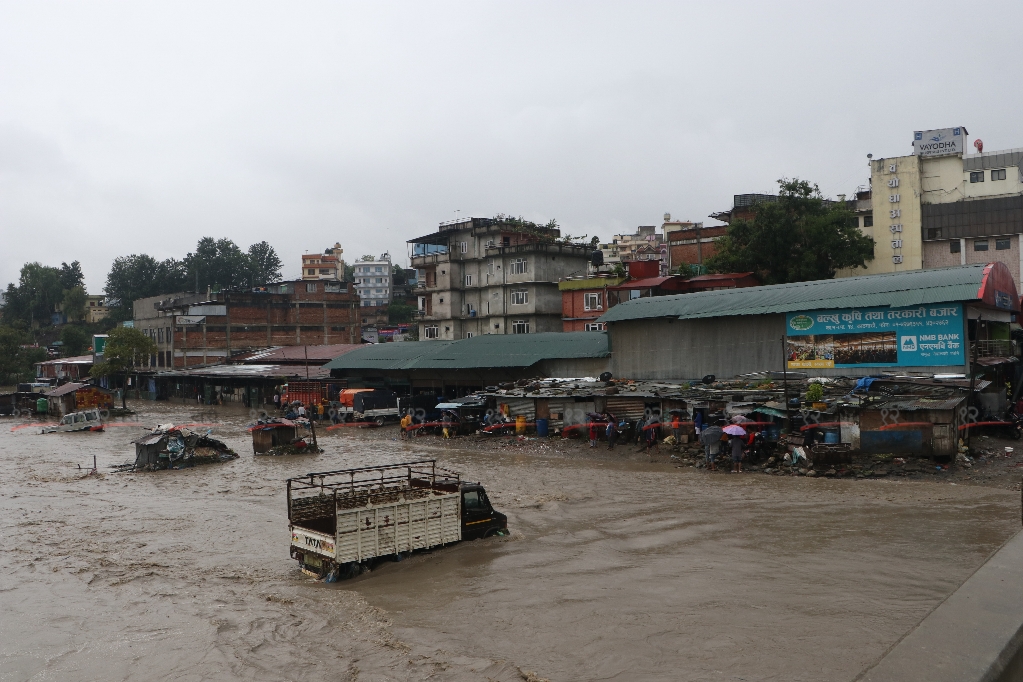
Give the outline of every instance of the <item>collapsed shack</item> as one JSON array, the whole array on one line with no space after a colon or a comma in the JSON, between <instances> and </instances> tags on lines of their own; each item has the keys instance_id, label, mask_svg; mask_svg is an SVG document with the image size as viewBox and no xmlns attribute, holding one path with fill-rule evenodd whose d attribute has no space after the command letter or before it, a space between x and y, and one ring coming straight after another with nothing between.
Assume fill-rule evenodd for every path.
<instances>
[{"instance_id":1,"label":"collapsed shack","mask_svg":"<svg viewBox=\"0 0 1023 682\"><path fill-rule=\"evenodd\" d=\"M183 427L176 427L172 425L161 425L145 436L133 441L136 447L136 462L126 469L149 471L174 468L178 469L203 464L220 462L238 458L238 454L220 440L210 437L210 429L202 434Z\"/></svg>"},{"instance_id":2,"label":"collapsed shack","mask_svg":"<svg viewBox=\"0 0 1023 682\"><path fill-rule=\"evenodd\" d=\"M317 454L323 451L318 446L313 424L305 418L292 420L272 417L261 419L248 427L252 435L253 451L254 455L266 455L273 456L297 454ZM306 434L311 435L311 442L305 439Z\"/></svg>"}]
</instances>

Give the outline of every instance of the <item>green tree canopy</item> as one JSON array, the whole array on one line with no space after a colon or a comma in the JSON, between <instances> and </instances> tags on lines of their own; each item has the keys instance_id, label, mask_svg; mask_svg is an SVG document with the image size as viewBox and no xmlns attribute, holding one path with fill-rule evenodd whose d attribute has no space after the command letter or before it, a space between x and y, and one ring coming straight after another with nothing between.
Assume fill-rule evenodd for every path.
<instances>
[{"instance_id":1,"label":"green tree canopy","mask_svg":"<svg viewBox=\"0 0 1023 682\"><path fill-rule=\"evenodd\" d=\"M117 302L110 314L111 318L118 321L133 318L133 302L138 299L180 291L185 288L187 280L186 273L183 263L172 258L160 261L146 254L134 254L115 258L107 278L105 289L107 296Z\"/></svg>"},{"instance_id":2,"label":"green tree canopy","mask_svg":"<svg viewBox=\"0 0 1023 682\"><path fill-rule=\"evenodd\" d=\"M35 374L33 364L46 359L46 349L29 346L31 339L28 334L23 331L4 326L0 328L0 385L11 385L19 381L30 380Z\"/></svg>"},{"instance_id":3,"label":"green tree canopy","mask_svg":"<svg viewBox=\"0 0 1023 682\"><path fill-rule=\"evenodd\" d=\"M87 295L84 288L79 284L69 289L65 290L63 299L61 305L61 309L68 321L77 322L81 322L85 317L87 310Z\"/></svg>"},{"instance_id":4,"label":"green tree canopy","mask_svg":"<svg viewBox=\"0 0 1023 682\"><path fill-rule=\"evenodd\" d=\"M61 284L61 271L57 268L44 266L36 261L25 265L21 268L18 284L10 283L6 291L6 302L3 309L3 320L9 325L16 325L32 328L40 325L49 326L56 305L62 302L64 295L64 289Z\"/></svg>"},{"instance_id":5,"label":"green tree canopy","mask_svg":"<svg viewBox=\"0 0 1023 682\"><path fill-rule=\"evenodd\" d=\"M140 330L129 327L118 326L111 330L104 349L104 360L94 365L89 375L95 378L121 376L125 377L142 365L144 360L157 352L157 347L154 341ZM122 392L122 407L125 406L125 392Z\"/></svg>"},{"instance_id":6,"label":"green tree canopy","mask_svg":"<svg viewBox=\"0 0 1023 682\"><path fill-rule=\"evenodd\" d=\"M711 272L752 272L765 284L807 281L833 278L838 270L844 268L866 267L866 262L873 259L874 243L872 238L863 234L854 224L854 216L843 204L824 201L817 185L798 179L779 179L779 201L758 203L753 207L751 219L736 220L729 225L726 235L717 240L717 252L705 263Z\"/></svg>"},{"instance_id":7,"label":"green tree canopy","mask_svg":"<svg viewBox=\"0 0 1023 682\"><path fill-rule=\"evenodd\" d=\"M281 280L281 272L282 262L274 248L265 241L250 245L247 253L249 261L249 272L252 286L263 286Z\"/></svg>"},{"instance_id":8,"label":"green tree canopy","mask_svg":"<svg viewBox=\"0 0 1023 682\"><path fill-rule=\"evenodd\" d=\"M61 285L65 290L69 290L78 287L84 288L84 275L78 261L73 261L70 265L66 263L62 262L59 272L59 277Z\"/></svg>"},{"instance_id":9,"label":"green tree canopy","mask_svg":"<svg viewBox=\"0 0 1023 682\"><path fill-rule=\"evenodd\" d=\"M250 258L232 240L225 238L216 240L211 237L203 237L197 244L195 251L188 254L183 260L188 273L188 279L190 283L198 282L199 291L203 291L209 287L220 289L249 286L250 274Z\"/></svg>"},{"instance_id":10,"label":"green tree canopy","mask_svg":"<svg viewBox=\"0 0 1023 682\"><path fill-rule=\"evenodd\" d=\"M82 355L88 349L91 344L91 337L87 330L81 326L69 324L64 326L59 337L63 345L61 350L64 357L73 357Z\"/></svg>"}]
</instances>

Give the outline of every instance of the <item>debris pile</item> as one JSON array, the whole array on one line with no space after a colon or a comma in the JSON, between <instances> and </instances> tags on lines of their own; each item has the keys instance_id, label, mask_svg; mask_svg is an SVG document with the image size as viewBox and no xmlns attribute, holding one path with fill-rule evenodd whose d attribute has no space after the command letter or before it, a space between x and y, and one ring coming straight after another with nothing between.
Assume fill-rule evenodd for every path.
<instances>
[{"instance_id":1,"label":"debris pile","mask_svg":"<svg viewBox=\"0 0 1023 682\"><path fill-rule=\"evenodd\" d=\"M151 433L133 441L136 447L136 460L131 469L148 471L166 469L178 469L203 464L214 463L237 458L238 454L220 440L210 437L211 430L201 433L182 427L177 427L172 424L158 425Z\"/></svg>"}]
</instances>

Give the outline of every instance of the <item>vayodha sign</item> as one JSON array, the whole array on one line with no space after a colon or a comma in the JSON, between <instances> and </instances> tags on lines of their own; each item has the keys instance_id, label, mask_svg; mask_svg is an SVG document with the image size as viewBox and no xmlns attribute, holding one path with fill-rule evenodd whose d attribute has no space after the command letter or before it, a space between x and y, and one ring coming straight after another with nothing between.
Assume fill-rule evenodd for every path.
<instances>
[{"instance_id":1,"label":"vayodha sign","mask_svg":"<svg viewBox=\"0 0 1023 682\"><path fill-rule=\"evenodd\" d=\"M903 308L863 308L791 313L786 316L786 342L788 369L861 367L868 366L936 366L965 364L963 305L957 303Z\"/></svg>"}]
</instances>

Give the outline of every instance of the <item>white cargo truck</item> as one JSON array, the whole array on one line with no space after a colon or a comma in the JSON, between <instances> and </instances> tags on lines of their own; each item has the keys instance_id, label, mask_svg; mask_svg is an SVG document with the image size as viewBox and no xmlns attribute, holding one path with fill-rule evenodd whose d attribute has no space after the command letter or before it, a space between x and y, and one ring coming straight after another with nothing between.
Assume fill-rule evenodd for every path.
<instances>
[{"instance_id":1,"label":"white cargo truck","mask_svg":"<svg viewBox=\"0 0 1023 682\"><path fill-rule=\"evenodd\" d=\"M507 516L494 510L481 484L462 482L459 474L438 468L434 459L397 464L308 474L288 480L288 505L291 536L291 557L298 560L303 571L317 577L349 578L374 560L403 556L413 551L442 546L464 540L507 533Z\"/></svg>"}]
</instances>

